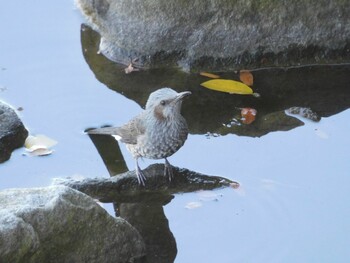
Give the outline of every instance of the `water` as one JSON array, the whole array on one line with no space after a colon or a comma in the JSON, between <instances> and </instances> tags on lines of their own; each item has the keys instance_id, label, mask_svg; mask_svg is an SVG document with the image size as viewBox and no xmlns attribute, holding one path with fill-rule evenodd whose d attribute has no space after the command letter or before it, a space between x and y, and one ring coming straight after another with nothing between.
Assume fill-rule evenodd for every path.
<instances>
[{"instance_id":1,"label":"water","mask_svg":"<svg viewBox=\"0 0 350 263\"><path fill-rule=\"evenodd\" d=\"M159 221L148 221L150 231L157 231L159 222L169 222L168 245L161 252L175 257L176 262L346 262L350 256L349 249L350 215L348 187L350 180L349 144L350 93L349 89L350 69L348 65L298 68L287 70L267 69L253 72L255 79L253 88L262 95L260 99L213 92L198 86L206 78L195 75L189 75L173 70L158 70L138 72L127 75L123 73L123 67L115 65L96 53L98 36L85 27L81 30L80 25L84 20L71 1L51 2L40 1L29 3L14 1L8 2L0 11L0 44L0 97L15 108L23 107L18 113L31 134L43 134L58 141L53 154L46 157L23 157L24 148L16 150L9 161L0 165L0 189L51 185L52 178L72 176L95 177L109 177L108 172L90 139L82 132L87 128L108 124L121 125L140 111L150 92L162 86L171 86L178 90L190 90L194 93L184 104L184 114L189 123L191 133L184 147L169 159L172 164L205 174L223 176L240 183L240 189L225 188L203 193L177 194L164 208L164 217ZM320 122L313 122L304 118L292 118L283 111L293 106L310 107L322 117ZM259 111L256 121L249 125L224 125L239 117L239 107L254 107ZM129 169L134 169L134 162L122 145L121 151ZM228 72L221 77L237 79L237 74ZM185 206L194 201L200 207L190 209ZM146 160L139 165L144 168L155 161ZM114 215L113 205L105 204L106 209ZM157 207L159 214L163 213L162 207ZM219 136L205 136L208 132Z\"/></svg>"}]
</instances>

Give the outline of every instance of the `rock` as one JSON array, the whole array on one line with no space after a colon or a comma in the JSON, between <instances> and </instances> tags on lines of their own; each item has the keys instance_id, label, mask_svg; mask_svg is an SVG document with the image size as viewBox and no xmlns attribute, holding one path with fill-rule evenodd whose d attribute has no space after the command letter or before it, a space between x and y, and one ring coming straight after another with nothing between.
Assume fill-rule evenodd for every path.
<instances>
[{"instance_id":1,"label":"rock","mask_svg":"<svg viewBox=\"0 0 350 263\"><path fill-rule=\"evenodd\" d=\"M10 107L0 101L0 163L1 163L9 159L13 150L22 146L23 146L24 142L28 135L28 132L14 110Z\"/></svg>"},{"instance_id":2,"label":"rock","mask_svg":"<svg viewBox=\"0 0 350 263\"><path fill-rule=\"evenodd\" d=\"M131 1L105 0L76 0L77 4L89 22L101 35L100 51L111 60L128 65L132 59L138 58L136 66L148 68L178 66L186 70L197 71L201 70L224 71L241 68L249 68L264 67L273 65L286 66L315 63L348 62L350 58L350 21L348 17L350 6L347 1L327 0L283 1L266 0L262 1L248 0L210 0L206 1L198 0L187 1L173 0L135 0Z\"/></svg>"},{"instance_id":3,"label":"rock","mask_svg":"<svg viewBox=\"0 0 350 263\"><path fill-rule=\"evenodd\" d=\"M138 202L141 200L145 200L152 194L164 194L169 195L177 193L191 192L201 190L211 190L217 188L231 186L239 186L238 183L222 177L205 175L183 168L173 167L173 179L169 182L168 176L164 176L164 164L152 164L143 170L146 180L145 186L140 186L136 176L135 171L130 171L107 178L88 178L80 180L59 178L54 181L54 184L63 184L87 194L104 202L109 202L115 200L132 202Z\"/></svg>"},{"instance_id":4,"label":"rock","mask_svg":"<svg viewBox=\"0 0 350 263\"><path fill-rule=\"evenodd\" d=\"M294 115L298 115L305 118L315 122L319 122L321 119L321 117L315 112L311 109L306 107L292 107L288 109L287 108L287 112Z\"/></svg>"},{"instance_id":5,"label":"rock","mask_svg":"<svg viewBox=\"0 0 350 263\"><path fill-rule=\"evenodd\" d=\"M168 176L164 176L164 164L153 164L143 170L147 179L145 186L140 186L136 178L135 171L130 171L107 178L88 178L80 180L69 178L57 178L53 184L63 184L83 192L103 202L113 202L116 213L123 218L124 218L137 229L142 236L146 246L146 252L145 262L159 263L162 262L174 262L177 254L177 249L176 240L169 226L163 207L170 202L174 197L173 193L181 193L230 186L234 188L239 186L239 184L222 177L204 175L185 169L173 167L173 178L169 183ZM120 149L114 149L107 147L106 150L113 152ZM106 146L104 142L103 144L95 144L98 149L98 145ZM113 156L114 162L120 158ZM108 170L108 161L104 160ZM107 136L95 136L98 137L109 137Z\"/></svg>"},{"instance_id":6,"label":"rock","mask_svg":"<svg viewBox=\"0 0 350 263\"><path fill-rule=\"evenodd\" d=\"M53 186L44 188L22 189L9 189L0 192L0 201L1 205L0 214L0 262L129 262L134 259L140 258L145 252L144 244L140 235L131 225L121 218L113 218L91 198L80 192L64 186Z\"/></svg>"}]
</instances>

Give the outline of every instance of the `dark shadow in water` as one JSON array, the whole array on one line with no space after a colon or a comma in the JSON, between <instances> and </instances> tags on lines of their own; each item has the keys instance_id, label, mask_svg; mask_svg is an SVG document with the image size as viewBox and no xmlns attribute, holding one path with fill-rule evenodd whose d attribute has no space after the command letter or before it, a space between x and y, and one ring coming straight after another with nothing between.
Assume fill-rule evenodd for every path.
<instances>
[{"instance_id":1,"label":"dark shadow in water","mask_svg":"<svg viewBox=\"0 0 350 263\"><path fill-rule=\"evenodd\" d=\"M147 256L137 262L158 263L169 263L175 260L177 253L176 241L169 227L169 223L164 212L163 206L171 202L175 193L181 193L194 191L202 189L212 189L229 185L237 187L238 184L222 177L204 175L185 169L173 167L174 177L170 183L164 175L164 164L153 164L143 170L147 179L145 186L140 186L136 178L135 171L128 171L117 141L111 136L89 135L101 156L111 176L110 178L88 178L79 181L71 180L62 181L62 184L69 186L103 202L113 203L115 211L115 215L125 219L138 230L145 242Z\"/></svg>"},{"instance_id":2,"label":"dark shadow in water","mask_svg":"<svg viewBox=\"0 0 350 263\"><path fill-rule=\"evenodd\" d=\"M115 210L118 212L118 215L127 220L130 224L136 228L143 238L146 246L146 257L143 262L154 263L159 263L174 262L177 254L177 248L176 241L169 227L169 223L164 212L163 206L170 202L173 197L172 195L157 195L151 196L153 200L148 200L137 202L127 203L129 202L118 203L114 203Z\"/></svg>"},{"instance_id":3,"label":"dark shadow in water","mask_svg":"<svg viewBox=\"0 0 350 263\"><path fill-rule=\"evenodd\" d=\"M285 131L303 125L303 121L285 114L285 110L291 107L304 107L309 108L320 117L327 117L340 112L350 107L350 65L336 65L296 67L287 69L279 68L261 69L252 71L254 78L253 90L260 94L260 99L252 96L234 95L213 91L203 88L199 84L209 79L198 74L188 74L178 70L161 69L142 71L125 74L124 70L125 66L119 65L98 54L99 35L89 27L82 25L81 38L83 54L88 64L98 80L105 84L109 88L136 102L143 107L150 93L161 87L168 86L180 91L188 90L192 91L192 97L183 104L183 113L189 125L190 133L197 134L216 133L222 135L231 133L248 136L261 136L273 131ZM258 112L255 122L249 125L240 124L240 110L244 107L255 108ZM218 73L222 78L239 80L237 72Z\"/></svg>"},{"instance_id":4,"label":"dark shadow in water","mask_svg":"<svg viewBox=\"0 0 350 263\"><path fill-rule=\"evenodd\" d=\"M125 161L123 157L117 141L111 136L95 136L91 135L90 138L94 144L104 163L110 175L111 176L115 176L114 175L123 173L127 171L128 171Z\"/></svg>"}]
</instances>

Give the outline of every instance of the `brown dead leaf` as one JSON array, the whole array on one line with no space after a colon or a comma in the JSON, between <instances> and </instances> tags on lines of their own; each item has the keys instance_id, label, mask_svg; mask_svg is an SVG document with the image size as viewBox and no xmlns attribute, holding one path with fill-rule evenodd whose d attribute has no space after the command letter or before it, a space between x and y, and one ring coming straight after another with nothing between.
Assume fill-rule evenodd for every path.
<instances>
[{"instance_id":1,"label":"brown dead leaf","mask_svg":"<svg viewBox=\"0 0 350 263\"><path fill-rule=\"evenodd\" d=\"M203 72L198 73L202 76L203 76L216 79L216 78L220 78L220 76L210 73L204 72Z\"/></svg>"},{"instance_id":2,"label":"brown dead leaf","mask_svg":"<svg viewBox=\"0 0 350 263\"><path fill-rule=\"evenodd\" d=\"M247 70L240 70L240 72L239 77L241 81L245 84L249 86L252 86L254 81L253 80L253 76L251 72Z\"/></svg>"},{"instance_id":3,"label":"brown dead leaf","mask_svg":"<svg viewBox=\"0 0 350 263\"><path fill-rule=\"evenodd\" d=\"M238 189L240 186L241 185L237 182L232 182L231 184L230 182L230 187L232 187L234 189Z\"/></svg>"},{"instance_id":4,"label":"brown dead leaf","mask_svg":"<svg viewBox=\"0 0 350 263\"><path fill-rule=\"evenodd\" d=\"M251 108L242 108L241 110L242 122L245 124L251 124L255 119L255 115L256 117L257 111L255 109Z\"/></svg>"}]
</instances>

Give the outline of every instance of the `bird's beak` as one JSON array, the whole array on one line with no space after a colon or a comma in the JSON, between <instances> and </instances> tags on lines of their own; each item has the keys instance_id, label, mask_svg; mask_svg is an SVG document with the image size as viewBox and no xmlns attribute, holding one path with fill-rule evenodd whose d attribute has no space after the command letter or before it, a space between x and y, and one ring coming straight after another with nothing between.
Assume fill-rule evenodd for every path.
<instances>
[{"instance_id":1,"label":"bird's beak","mask_svg":"<svg viewBox=\"0 0 350 263\"><path fill-rule=\"evenodd\" d=\"M178 93L178 94L174 100L175 103L182 100L184 98L192 94L190 91L186 91L182 92Z\"/></svg>"}]
</instances>

